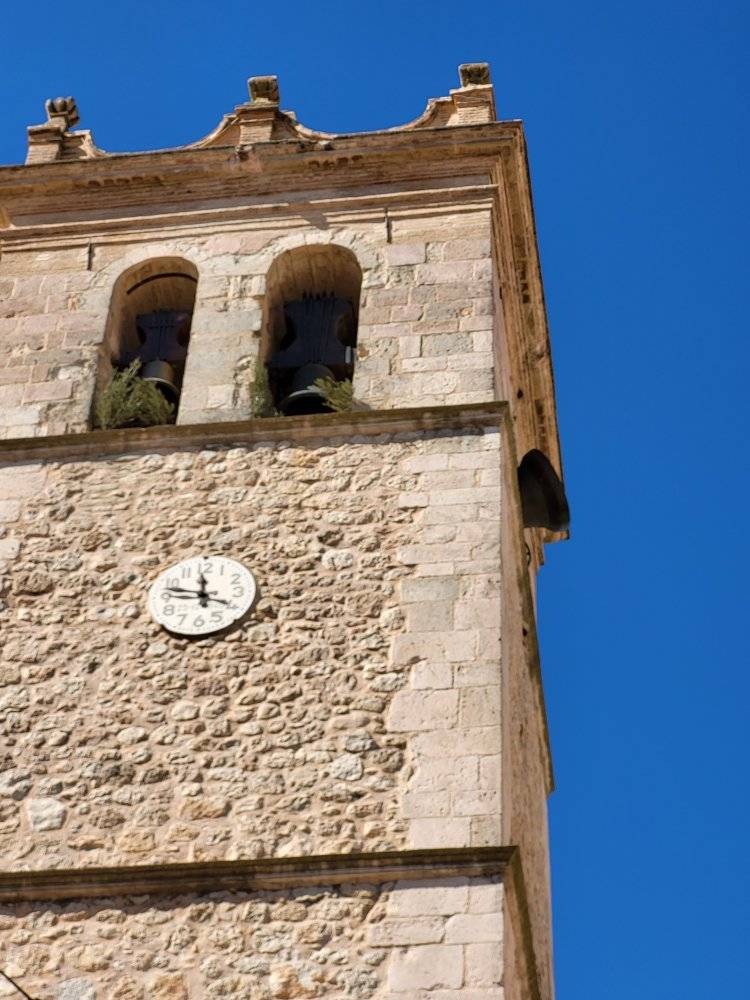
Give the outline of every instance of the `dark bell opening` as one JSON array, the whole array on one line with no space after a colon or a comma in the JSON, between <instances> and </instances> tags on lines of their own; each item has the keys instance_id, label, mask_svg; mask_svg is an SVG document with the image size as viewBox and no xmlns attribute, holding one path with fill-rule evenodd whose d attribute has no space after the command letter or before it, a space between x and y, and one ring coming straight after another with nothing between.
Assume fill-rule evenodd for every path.
<instances>
[{"instance_id":1,"label":"dark bell opening","mask_svg":"<svg viewBox=\"0 0 750 1000\"><path fill-rule=\"evenodd\" d=\"M326 294L308 296L286 303L284 307L285 330L277 349L268 362L269 381L278 409L286 415L317 414L331 412L324 395L314 383L320 379L344 380L352 377L354 364L354 346L356 342L356 318L353 304L347 299Z\"/></svg>"},{"instance_id":2,"label":"dark bell opening","mask_svg":"<svg viewBox=\"0 0 750 1000\"><path fill-rule=\"evenodd\" d=\"M136 360L141 362L140 377L154 384L169 402L176 406L179 400L190 334L191 311L157 310L136 316L136 330L138 346L119 359L118 365L124 367Z\"/></svg>"},{"instance_id":3,"label":"dark bell opening","mask_svg":"<svg viewBox=\"0 0 750 1000\"><path fill-rule=\"evenodd\" d=\"M542 527L555 532L567 530L570 523L570 512L563 485L549 459L539 450L533 449L524 456L518 468L518 480L521 499L524 527Z\"/></svg>"}]
</instances>

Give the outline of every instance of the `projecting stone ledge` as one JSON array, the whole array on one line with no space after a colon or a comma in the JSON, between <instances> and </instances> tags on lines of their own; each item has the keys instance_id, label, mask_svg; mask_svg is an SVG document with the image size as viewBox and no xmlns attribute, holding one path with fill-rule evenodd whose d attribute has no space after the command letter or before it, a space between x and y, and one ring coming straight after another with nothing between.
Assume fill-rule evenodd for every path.
<instances>
[{"instance_id":1,"label":"projecting stone ledge","mask_svg":"<svg viewBox=\"0 0 750 1000\"><path fill-rule=\"evenodd\" d=\"M261 142L292 140L311 142L325 142L337 138L337 134L312 130L299 123L294 112L280 110L280 95L278 77L271 75L251 77L248 82L250 100L227 114L210 134L195 142L178 148L183 150L225 147L241 147ZM459 66L460 86L445 97L430 99L423 114L413 121L384 131L407 131L486 123L496 121L494 95L488 63L470 63ZM127 155L108 153L98 148L89 130L73 130L80 120L77 105L74 97L59 97L45 101L47 122L28 127L28 149L26 163L33 164Z\"/></svg>"},{"instance_id":2,"label":"projecting stone ledge","mask_svg":"<svg viewBox=\"0 0 750 1000\"><path fill-rule=\"evenodd\" d=\"M503 874L518 861L516 846L491 846L471 848L448 848L293 857L73 869L54 869L0 872L0 903L40 900L61 900L147 894L151 895L229 891L269 891L283 888L348 883L382 884L386 882L454 878L483 878Z\"/></svg>"}]
</instances>

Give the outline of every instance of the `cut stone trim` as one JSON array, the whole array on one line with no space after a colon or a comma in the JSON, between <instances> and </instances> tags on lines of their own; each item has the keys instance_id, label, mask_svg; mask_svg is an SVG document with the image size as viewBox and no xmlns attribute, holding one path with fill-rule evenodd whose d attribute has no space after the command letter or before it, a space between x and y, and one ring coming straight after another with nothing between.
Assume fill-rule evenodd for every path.
<instances>
[{"instance_id":1,"label":"cut stone trim","mask_svg":"<svg viewBox=\"0 0 750 1000\"><path fill-rule=\"evenodd\" d=\"M482 877L504 874L515 858L517 847L498 847L396 851L232 861L215 861L154 865L10 872L0 872L0 903L38 900L44 901L128 895L200 893L223 891L258 891L325 884L358 883L378 884L395 881L456 877Z\"/></svg>"},{"instance_id":2,"label":"cut stone trim","mask_svg":"<svg viewBox=\"0 0 750 1000\"><path fill-rule=\"evenodd\" d=\"M415 192L406 189L370 192L366 195L326 196L274 202L267 201L191 211L150 214L139 221L140 237L131 242L146 242L153 237L151 231L168 228L186 235L198 234L208 226L213 234L222 226L222 232L246 232L254 228L265 231L269 220L273 219L275 229L297 232L301 205L318 211L395 212L400 210L412 213L415 206L425 209L449 208L454 212L471 212L487 207L497 190L497 184L456 184L428 188ZM105 219L34 225L23 224L1 232L3 254L8 254L14 251L66 246L87 246L89 235L97 235L97 245L122 239L120 233L132 233L132 219L105 218ZM88 238L82 242L78 239L82 234Z\"/></svg>"},{"instance_id":3,"label":"cut stone trim","mask_svg":"<svg viewBox=\"0 0 750 1000\"><path fill-rule=\"evenodd\" d=\"M250 101L235 108L234 113L226 114L212 132L197 141L178 148L195 149L223 145L245 146L256 142L282 139L324 141L337 135L308 128L297 122L295 113L280 110L278 77L269 75L252 77L248 81ZM393 131L411 131L433 127L457 126L479 122L492 122L496 118L494 95L487 63L476 63L459 66L459 88L450 91L450 96L430 99L424 112L411 122L395 127ZM47 122L42 125L28 127L29 147L27 163L47 162L64 158L72 160L86 160L104 156L115 159L118 155L98 149L89 132L75 132L71 130L79 121L78 109L73 98L57 98L46 101Z\"/></svg>"},{"instance_id":4,"label":"cut stone trim","mask_svg":"<svg viewBox=\"0 0 750 1000\"><path fill-rule=\"evenodd\" d=\"M204 447L279 441L299 442L311 439L334 439L354 434L371 436L382 434L470 427L505 426L509 421L509 403L502 401L494 402L407 409L264 418L242 421L208 424L168 425L136 429L97 431L0 441L0 463L22 463L47 459L66 459L100 457L108 455L167 450L195 445Z\"/></svg>"}]
</instances>

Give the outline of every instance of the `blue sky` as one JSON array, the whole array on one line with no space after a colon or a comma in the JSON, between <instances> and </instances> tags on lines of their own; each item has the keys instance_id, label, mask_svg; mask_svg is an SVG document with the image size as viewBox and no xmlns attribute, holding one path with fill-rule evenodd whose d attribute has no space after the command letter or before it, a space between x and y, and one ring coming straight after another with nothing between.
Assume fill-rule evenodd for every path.
<instances>
[{"instance_id":1,"label":"blue sky","mask_svg":"<svg viewBox=\"0 0 750 1000\"><path fill-rule=\"evenodd\" d=\"M5 5L1 79L0 162L22 161L26 124L42 122L45 97L73 93L99 145L110 150L145 149L196 140L245 97L248 75L279 74L283 101L306 125L336 132L402 124L455 84L458 62L490 61L501 115L526 121L558 391L559 417L573 524L571 542L550 548L540 583L540 625L557 786L550 804L558 1000L696 1000L747 995L748 869L747 707L750 693L747 647L748 498L746 276L748 213L747 56L749 15L740 3L613 2L329 3L154 2L144 5L73 2Z\"/></svg>"}]
</instances>

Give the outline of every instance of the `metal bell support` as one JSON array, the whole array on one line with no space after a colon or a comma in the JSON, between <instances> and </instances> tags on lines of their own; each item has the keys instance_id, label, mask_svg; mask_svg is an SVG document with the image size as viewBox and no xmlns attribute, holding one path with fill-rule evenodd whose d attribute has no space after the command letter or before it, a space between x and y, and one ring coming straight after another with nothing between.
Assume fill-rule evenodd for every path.
<instances>
[{"instance_id":1,"label":"metal bell support","mask_svg":"<svg viewBox=\"0 0 750 1000\"><path fill-rule=\"evenodd\" d=\"M187 311L157 310L150 313L141 314L136 317L136 329L139 345L125 357L119 360L122 365L137 359L141 362L140 377L156 385L169 401L176 404L179 398L190 333L191 313Z\"/></svg>"}]
</instances>

